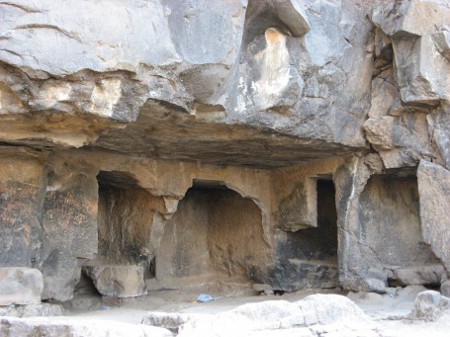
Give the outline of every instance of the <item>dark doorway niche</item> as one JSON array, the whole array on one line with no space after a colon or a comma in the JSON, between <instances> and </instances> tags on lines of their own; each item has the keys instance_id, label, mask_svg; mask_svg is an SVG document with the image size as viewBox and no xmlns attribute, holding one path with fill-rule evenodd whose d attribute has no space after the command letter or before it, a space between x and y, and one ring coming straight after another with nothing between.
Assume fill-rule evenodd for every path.
<instances>
[{"instance_id":1,"label":"dark doorway niche","mask_svg":"<svg viewBox=\"0 0 450 337\"><path fill-rule=\"evenodd\" d=\"M303 260L314 260L337 264L337 216L335 202L335 190L333 181L321 179L317 181L317 228L309 228L292 233L288 233L288 242L294 247L296 258Z\"/></svg>"},{"instance_id":2,"label":"dark doorway niche","mask_svg":"<svg viewBox=\"0 0 450 337\"><path fill-rule=\"evenodd\" d=\"M333 288L338 286L337 235L337 216L335 200L335 189L334 184L330 177L317 179L317 227L304 229L293 232L285 232L285 240L280 243L277 248L277 253L281 262L275 273L275 283L280 289L290 291L303 288Z\"/></svg>"},{"instance_id":3,"label":"dark doorway niche","mask_svg":"<svg viewBox=\"0 0 450 337\"><path fill-rule=\"evenodd\" d=\"M97 176L98 188L98 252L96 259L89 262L89 266L104 265L142 265L144 269L146 278L154 277L154 255L150 254L150 235L155 207L161 200L142 188L131 173L119 171L100 171Z\"/></svg>"},{"instance_id":4,"label":"dark doorway niche","mask_svg":"<svg viewBox=\"0 0 450 337\"><path fill-rule=\"evenodd\" d=\"M92 278L93 282L101 294L107 296L128 297L139 296L145 294L145 279L154 278L155 257L150 238L153 221L153 216L157 209L161 209L164 202L161 197L156 197L143 188L131 173L119 171L100 171L97 176L98 186L98 211L97 215L98 235L98 252L96 258L86 262L82 268L83 275ZM79 287L88 284L84 278L80 282Z\"/></svg>"},{"instance_id":5,"label":"dark doorway niche","mask_svg":"<svg viewBox=\"0 0 450 337\"><path fill-rule=\"evenodd\" d=\"M180 202L177 210L165 227L164 235L157 254L156 263L156 279L167 287L175 287L179 288L204 284L224 283L247 284L255 281L255 272L267 264L269 249L263 238L263 234L261 210L252 200L243 197L220 182L210 181L194 181L193 185Z\"/></svg>"},{"instance_id":6,"label":"dark doorway niche","mask_svg":"<svg viewBox=\"0 0 450 337\"><path fill-rule=\"evenodd\" d=\"M100 297L101 296L97 289L96 288L92 280L86 273L83 269L80 275L80 279L76 285L74 289L74 297L77 297L85 295Z\"/></svg>"}]
</instances>

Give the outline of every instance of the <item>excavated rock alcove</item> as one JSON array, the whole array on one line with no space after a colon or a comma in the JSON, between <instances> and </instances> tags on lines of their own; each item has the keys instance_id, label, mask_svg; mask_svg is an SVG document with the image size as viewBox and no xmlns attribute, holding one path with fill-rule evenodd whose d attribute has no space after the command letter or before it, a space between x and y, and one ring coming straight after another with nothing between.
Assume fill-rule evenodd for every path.
<instances>
[{"instance_id":1,"label":"excavated rock alcove","mask_svg":"<svg viewBox=\"0 0 450 337\"><path fill-rule=\"evenodd\" d=\"M447 213L450 203L450 3L440 0L369 1L359 0L248 0L208 1L149 0L123 1L66 0L63 7L56 1L7 0L0 3L0 313L55 312L45 302L68 303L93 284L104 298L151 298L165 289L184 292L194 289L227 289L226 285L268 294L320 288L328 291L361 292L395 295L410 286L428 286L450 296L450 218Z\"/></svg>"},{"instance_id":2,"label":"excavated rock alcove","mask_svg":"<svg viewBox=\"0 0 450 337\"><path fill-rule=\"evenodd\" d=\"M203 283L233 283L245 285L252 282L259 282L255 278L269 261L270 248L264 237L261 210L251 199L245 198L227 187L223 183L206 181L194 181L193 186L186 193L183 199L179 202L177 210L165 226L164 235L156 255L156 277L159 282L167 286L179 286L183 287L198 286Z\"/></svg>"},{"instance_id":3,"label":"excavated rock alcove","mask_svg":"<svg viewBox=\"0 0 450 337\"><path fill-rule=\"evenodd\" d=\"M284 290L290 290L304 288L334 288L339 285L338 276L338 266L337 217L335 201L335 189L332 179L316 179L317 213L317 227L302 229L292 232L285 232L286 240L278 246L278 254L281 259L281 264L287 264L284 267L284 278L279 287Z\"/></svg>"},{"instance_id":4,"label":"excavated rock alcove","mask_svg":"<svg viewBox=\"0 0 450 337\"><path fill-rule=\"evenodd\" d=\"M139 185L135 178L125 172L112 171L112 172L101 171L97 176L99 190L98 215L98 228L99 232L98 239L98 251L96 259L98 263L125 264L137 264L145 262L149 264L151 259L148 255L148 249L150 233L153 218L154 206L159 200Z\"/></svg>"},{"instance_id":5,"label":"excavated rock alcove","mask_svg":"<svg viewBox=\"0 0 450 337\"><path fill-rule=\"evenodd\" d=\"M424 241L419 213L419 197L417 183L417 178L414 173L410 175L375 175L370 178L361 195L359 212L361 228L360 235L361 244L367 248L366 254L375 260L372 264L373 269L378 263L387 273L388 281L393 285L422 284L432 286L439 285L443 272L443 267L430 248Z\"/></svg>"},{"instance_id":6,"label":"excavated rock alcove","mask_svg":"<svg viewBox=\"0 0 450 337\"><path fill-rule=\"evenodd\" d=\"M144 281L155 276L155 256L151 254L150 238L153 221L153 216L158 203L161 203L161 198L157 198L140 186L138 181L129 173L121 171L100 171L97 176L98 186L98 214L97 218L98 232L98 251L95 258L84 265L82 274L92 278L95 286L100 293L107 296L128 297L143 295L146 293Z\"/></svg>"}]
</instances>

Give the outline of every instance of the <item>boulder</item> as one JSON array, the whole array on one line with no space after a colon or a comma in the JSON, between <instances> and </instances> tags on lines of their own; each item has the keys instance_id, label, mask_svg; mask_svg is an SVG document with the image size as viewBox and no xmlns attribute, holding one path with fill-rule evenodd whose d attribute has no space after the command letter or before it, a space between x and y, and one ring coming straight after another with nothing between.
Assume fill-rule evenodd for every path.
<instances>
[{"instance_id":1,"label":"boulder","mask_svg":"<svg viewBox=\"0 0 450 337\"><path fill-rule=\"evenodd\" d=\"M170 36L170 32L162 4L158 1L140 1L136 3L129 3L126 7L123 3L71 2L70 6L65 7L55 6L52 1L46 0L38 3L28 4L24 11L29 10L34 15L25 15L19 10L9 12L8 19L3 21L2 38L0 58L10 63L61 75L73 73L86 68L96 71L112 70L122 67L132 70L136 68L140 62L152 64L165 64L179 60ZM113 50L123 44L124 50L117 55ZM26 58L12 56L11 51L15 54L34 55ZM20 1L11 4L16 8L24 8ZM98 24L97 17L104 17L102 24ZM128 22L128 25L117 25L117 22ZM104 18L106 4L109 15ZM67 62L70 57L73 61ZM5 49L12 50L8 53Z\"/></svg>"},{"instance_id":2,"label":"boulder","mask_svg":"<svg viewBox=\"0 0 450 337\"><path fill-rule=\"evenodd\" d=\"M426 115L422 113L410 113L399 116L384 116L380 118L370 118L364 123L363 127L366 132L367 139L380 154L386 168L393 168L409 166L416 166L420 157L420 153L432 153L431 145L428 136L428 125L426 119Z\"/></svg>"},{"instance_id":3,"label":"boulder","mask_svg":"<svg viewBox=\"0 0 450 337\"><path fill-rule=\"evenodd\" d=\"M146 294L146 287L144 281L144 270L142 266L112 265L104 265L106 266L86 267L87 274L93 281L95 286L100 293L105 296L118 297L134 297L141 296Z\"/></svg>"},{"instance_id":4,"label":"boulder","mask_svg":"<svg viewBox=\"0 0 450 337\"><path fill-rule=\"evenodd\" d=\"M376 278L367 278L364 280L364 284L367 291L372 292L379 293L381 294L386 293L387 288L386 281L381 280Z\"/></svg>"},{"instance_id":5,"label":"boulder","mask_svg":"<svg viewBox=\"0 0 450 337\"><path fill-rule=\"evenodd\" d=\"M282 335L294 328L297 333L301 331L311 333L308 328L312 328L319 324L325 325L348 320L354 320L365 323L366 327L370 326L370 319L350 300L343 296L337 295L318 295L309 296L302 300L292 303L282 300L276 300L245 304L228 311L212 315L200 315L164 313L149 313L142 323L160 326L166 326L179 331L178 337L195 336L217 336L248 335L264 333L273 330Z\"/></svg>"},{"instance_id":6,"label":"boulder","mask_svg":"<svg viewBox=\"0 0 450 337\"><path fill-rule=\"evenodd\" d=\"M14 304L24 305L27 304L37 304L41 302L41 295L43 288L43 278L41 272L37 269L22 267L6 267L4 268L0 268L0 306L8 306Z\"/></svg>"},{"instance_id":7,"label":"boulder","mask_svg":"<svg viewBox=\"0 0 450 337\"><path fill-rule=\"evenodd\" d=\"M414 319L429 321L435 321L439 319L444 313L444 312L450 308L450 298L443 296L437 291L428 290L422 292L417 295L412 312L408 316L409 318Z\"/></svg>"}]
</instances>

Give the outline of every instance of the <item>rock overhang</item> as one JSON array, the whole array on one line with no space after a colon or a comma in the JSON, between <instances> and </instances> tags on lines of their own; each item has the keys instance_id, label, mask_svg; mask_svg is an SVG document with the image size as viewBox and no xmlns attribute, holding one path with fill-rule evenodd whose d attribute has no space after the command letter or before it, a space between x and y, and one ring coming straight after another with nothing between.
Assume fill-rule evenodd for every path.
<instances>
[{"instance_id":1,"label":"rock overhang","mask_svg":"<svg viewBox=\"0 0 450 337\"><path fill-rule=\"evenodd\" d=\"M2 137L10 144L54 149L76 147L98 148L152 158L259 167L280 167L361 150L368 147L360 131L357 137L349 137L349 131L361 124L364 118L364 110L342 112L348 121L340 127L333 122L338 100L327 93L343 81L338 77L346 74L339 64L347 45L345 37L347 26L339 22L339 13L346 10L334 5L308 5L298 1L264 2L250 1L247 5L237 1L214 3L206 9L199 4L190 6L169 1L135 4L127 11L124 4L116 3L105 27L80 12L86 10L92 13L101 12L101 4L84 3L78 7L73 4L60 12L47 1L31 6L19 2L1 5L11 15L4 23L0 53L2 64ZM337 41L343 45L336 50L327 45L310 49L304 45L306 36L321 31L329 20L339 25ZM320 72L324 82L303 81L312 72ZM311 67L317 56L334 66ZM199 44L200 53L188 46L183 36ZM272 29L280 39L259 39ZM276 66L272 65L281 51L286 59ZM133 24L111 28L114 20ZM150 20L139 29L136 25L146 17ZM288 81L273 80L284 72ZM140 44L146 31L152 38ZM206 34L205 22L209 22L211 27ZM176 18L182 18L183 24L178 24ZM42 45L43 38L50 42Z\"/></svg>"},{"instance_id":2,"label":"rock overhang","mask_svg":"<svg viewBox=\"0 0 450 337\"><path fill-rule=\"evenodd\" d=\"M18 264L41 269L45 281L44 297L67 301L80 275L80 266L98 255L99 207L101 198L121 201L124 213L146 213L147 217L131 216L138 223L131 247L151 260L167 224L190 187L197 181L219 181L253 201L261 211L261 227L270 257L257 279L288 291L309 284L339 284L348 289L385 292L389 284L436 283L446 276L443 265L447 257L437 239L446 235L426 198L445 204L447 200L433 183L433 175L448 178L448 43L448 4L443 1L406 1L387 4L353 0L330 1L171 1L105 2L71 1L62 10L50 0L32 4L19 0L0 4L0 12L6 15L0 26L0 198L3 251L3 264ZM332 260L309 261L295 242L304 242L303 233L316 230L325 209L336 204L337 254ZM388 231L390 222L395 222L401 235L407 223L394 214L416 214L420 205L420 216L414 216L415 235L407 245L405 235L388 240L375 236L363 238L368 228ZM432 251L420 265L397 266L388 252L409 249L425 237ZM102 6L109 6L112 15L103 23L90 17L102 13ZM325 195L327 207L318 207L321 195ZM423 231L424 222L433 225L432 231ZM428 275L419 275L422 266ZM108 194L101 189L116 189ZM319 193L327 185L328 193Z\"/></svg>"}]
</instances>

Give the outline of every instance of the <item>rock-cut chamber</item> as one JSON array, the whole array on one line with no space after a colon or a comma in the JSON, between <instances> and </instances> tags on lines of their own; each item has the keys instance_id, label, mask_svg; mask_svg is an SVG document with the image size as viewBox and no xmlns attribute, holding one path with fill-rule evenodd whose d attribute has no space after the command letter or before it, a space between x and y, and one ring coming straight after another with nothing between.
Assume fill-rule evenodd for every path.
<instances>
[{"instance_id":1,"label":"rock-cut chamber","mask_svg":"<svg viewBox=\"0 0 450 337\"><path fill-rule=\"evenodd\" d=\"M165 285L173 287L181 287L220 283L246 284L257 281L260 269L266 267L269 249L263 237L262 217L260 208L250 199L245 198L221 183L202 181L195 181L193 187L188 190L184 198L180 201L177 211L166 225L164 235L156 259L156 278Z\"/></svg>"}]
</instances>

